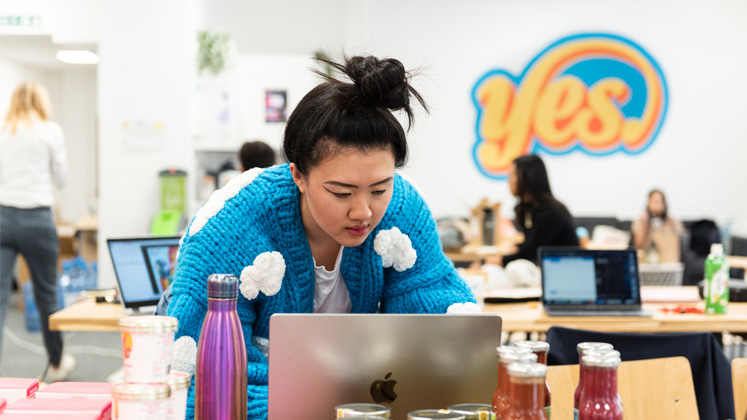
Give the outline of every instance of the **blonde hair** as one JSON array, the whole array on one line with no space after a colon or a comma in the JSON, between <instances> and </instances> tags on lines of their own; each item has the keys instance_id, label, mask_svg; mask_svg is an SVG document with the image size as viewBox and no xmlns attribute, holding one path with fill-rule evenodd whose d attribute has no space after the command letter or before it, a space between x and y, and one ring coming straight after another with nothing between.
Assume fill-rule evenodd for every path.
<instances>
[{"instance_id":1,"label":"blonde hair","mask_svg":"<svg viewBox=\"0 0 747 420\"><path fill-rule=\"evenodd\" d=\"M36 117L42 121L47 121L50 111L49 97L46 89L40 84L31 81L27 81L20 84L14 91L11 98L10 106L6 114L3 129L9 128L12 135L16 133L19 122L25 122L30 126L32 117Z\"/></svg>"}]
</instances>

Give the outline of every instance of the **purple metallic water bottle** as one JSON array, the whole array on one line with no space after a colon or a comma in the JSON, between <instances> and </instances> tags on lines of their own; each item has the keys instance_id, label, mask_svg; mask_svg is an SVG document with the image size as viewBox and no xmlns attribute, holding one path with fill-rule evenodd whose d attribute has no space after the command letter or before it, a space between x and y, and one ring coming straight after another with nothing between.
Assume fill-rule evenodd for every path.
<instances>
[{"instance_id":1,"label":"purple metallic water bottle","mask_svg":"<svg viewBox=\"0 0 747 420\"><path fill-rule=\"evenodd\" d=\"M198 346L195 386L195 420L234 420L247 418L247 360L245 343L240 320L237 311L237 301L239 289L239 282L236 276L228 274L214 274L209 276L207 281L208 309L203 323Z\"/></svg>"}]
</instances>

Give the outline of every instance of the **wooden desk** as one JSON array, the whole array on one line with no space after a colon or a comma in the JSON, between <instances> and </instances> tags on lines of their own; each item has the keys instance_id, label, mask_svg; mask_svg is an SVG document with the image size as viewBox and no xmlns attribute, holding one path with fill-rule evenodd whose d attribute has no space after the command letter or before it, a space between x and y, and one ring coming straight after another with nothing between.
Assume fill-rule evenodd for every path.
<instances>
[{"instance_id":1,"label":"wooden desk","mask_svg":"<svg viewBox=\"0 0 747 420\"><path fill-rule=\"evenodd\" d=\"M49 317L50 329L58 331L118 331L118 320L126 315L121 304L101 303L96 303L94 298L88 298L72 305L53 314Z\"/></svg>"},{"instance_id":2,"label":"wooden desk","mask_svg":"<svg viewBox=\"0 0 747 420\"><path fill-rule=\"evenodd\" d=\"M747 256L727 256L728 261L731 268L741 268L747 270Z\"/></svg>"},{"instance_id":3,"label":"wooden desk","mask_svg":"<svg viewBox=\"0 0 747 420\"><path fill-rule=\"evenodd\" d=\"M545 332L552 326L560 326L577 329L583 329L608 332L637 332L646 333L669 332L721 332L725 331L734 332L747 332L747 303L730 302L727 315L682 314L664 313L659 309L675 304L643 304L644 309L652 313L653 317L550 317L546 315L538 302L510 304L486 304L483 312L502 315L503 323L503 331L510 332L517 331L536 332ZM704 307L702 301L698 307Z\"/></svg>"}]
</instances>

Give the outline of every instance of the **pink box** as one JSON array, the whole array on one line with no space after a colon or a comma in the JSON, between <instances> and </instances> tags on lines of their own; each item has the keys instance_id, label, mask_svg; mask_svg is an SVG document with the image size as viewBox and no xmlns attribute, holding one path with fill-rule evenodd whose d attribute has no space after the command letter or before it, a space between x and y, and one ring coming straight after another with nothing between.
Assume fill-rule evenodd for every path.
<instances>
[{"instance_id":1,"label":"pink box","mask_svg":"<svg viewBox=\"0 0 747 420\"><path fill-rule=\"evenodd\" d=\"M111 383L85 382L56 382L39 390L36 394L36 399L49 398L78 398L101 399L111 400Z\"/></svg>"},{"instance_id":2,"label":"pink box","mask_svg":"<svg viewBox=\"0 0 747 420\"><path fill-rule=\"evenodd\" d=\"M7 406L7 400L4 398L0 398L0 414L2 414L5 410Z\"/></svg>"},{"instance_id":3,"label":"pink box","mask_svg":"<svg viewBox=\"0 0 747 420\"><path fill-rule=\"evenodd\" d=\"M4 414L0 414L0 420L50 420L50 413L6 413ZM55 413L52 418L55 420L95 420L99 418L98 415L91 413L83 413L79 414L71 413Z\"/></svg>"},{"instance_id":4,"label":"pink box","mask_svg":"<svg viewBox=\"0 0 747 420\"><path fill-rule=\"evenodd\" d=\"M8 406L19 400L30 398L34 398L39 386L38 379L18 378L0 378L0 398L6 399Z\"/></svg>"},{"instance_id":5,"label":"pink box","mask_svg":"<svg viewBox=\"0 0 747 420\"><path fill-rule=\"evenodd\" d=\"M57 420L56 413L73 414L95 414L94 420L111 420L112 416L112 402L108 400L79 398L72 398L70 399L30 399L20 400L12 404L10 404L3 415L12 413L29 414L33 413L38 414L46 414L48 419L50 414L55 414L54 419ZM1 415L0 419L4 419Z\"/></svg>"}]
</instances>

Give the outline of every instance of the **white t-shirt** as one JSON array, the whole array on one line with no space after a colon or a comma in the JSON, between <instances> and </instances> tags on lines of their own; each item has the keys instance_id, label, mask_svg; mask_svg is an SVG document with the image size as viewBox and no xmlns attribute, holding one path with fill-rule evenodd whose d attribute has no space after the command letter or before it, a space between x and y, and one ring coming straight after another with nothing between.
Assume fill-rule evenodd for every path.
<instances>
[{"instance_id":1,"label":"white t-shirt","mask_svg":"<svg viewBox=\"0 0 747 420\"><path fill-rule=\"evenodd\" d=\"M12 135L9 128L0 131L0 205L21 208L50 207L54 204L53 186L62 187L66 182L67 160L62 127L52 121L41 121L34 118L30 127L24 122L19 122L16 133Z\"/></svg>"},{"instance_id":2,"label":"white t-shirt","mask_svg":"<svg viewBox=\"0 0 747 420\"><path fill-rule=\"evenodd\" d=\"M340 266L344 247L341 246L335 265L332 271L327 271L324 266L317 266L314 259L315 270L314 313L350 313L352 306L348 290L341 275Z\"/></svg>"}]
</instances>

